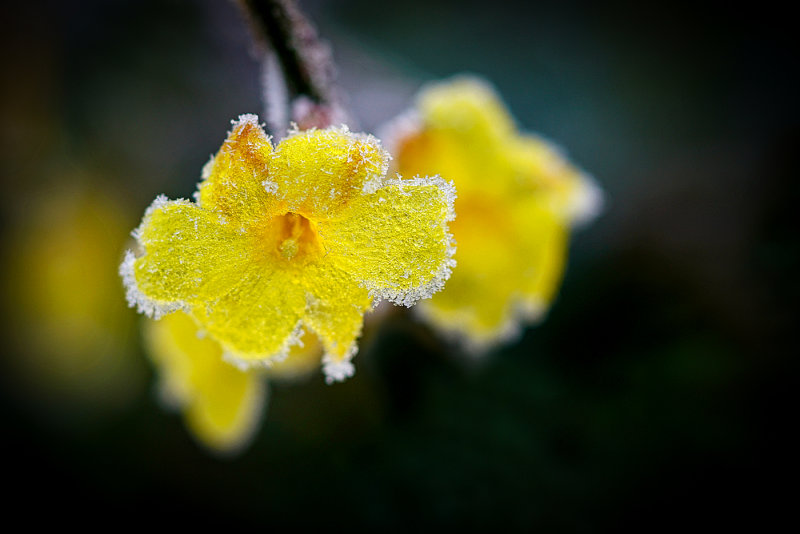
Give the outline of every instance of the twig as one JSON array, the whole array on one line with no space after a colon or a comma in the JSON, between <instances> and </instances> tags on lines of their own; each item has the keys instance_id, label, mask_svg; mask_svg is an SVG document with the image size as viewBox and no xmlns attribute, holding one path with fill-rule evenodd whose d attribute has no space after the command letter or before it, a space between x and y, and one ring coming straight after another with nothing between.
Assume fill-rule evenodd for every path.
<instances>
[{"instance_id":1,"label":"twig","mask_svg":"<svg viewBox=\"0 0 800 534\"><path fill-rule=\"evenodd\" d=\"M315 29L303 15L293 0L238 0L252 27L257 42L261 43L265 59L271 52L276 57L282 71L292 106L291 117L302 128L314 126L325 127L343 115L335 97L333 83L333 67L329 47L318 39ZM268 90L265 95L267 109L275 109Z\"/></svg>"}]
</instances>

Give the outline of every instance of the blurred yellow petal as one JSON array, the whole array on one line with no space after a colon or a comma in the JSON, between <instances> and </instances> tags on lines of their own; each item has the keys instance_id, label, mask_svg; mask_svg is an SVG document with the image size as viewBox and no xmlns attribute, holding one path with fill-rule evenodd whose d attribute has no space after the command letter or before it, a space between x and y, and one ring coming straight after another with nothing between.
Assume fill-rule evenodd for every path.
<instances>
[{"instance_id":1,"label":"blurred yellow petal","mask_svg":"<svg viewBox=\"0 0 800 534\"><path fill-rule=\"evenodd\" d=\"M548 207L569 223L585 222L593 218L598 214L602 204L602 193L592 179L573 166L556 147L540 138L531 134L512 138L508 144L507 156L513 168L519 184L523 189L534 190L536 195L547 199Z\"/></svg>"},{"instance_id":2,"label":"blurred yellow petal","mask_svg":"<svg viewBox=\"0 0 800 534\"><path fill-rule=\"evenodd\" d=\"M257 428L266 399L266 387L261 377L252 372L243 372L222 360L222 347L212 339L202 335L192 318L181 312L164 316L160 321L147 321L145 328L145 340L149 355L158 369L162 398L185 413L187 424L195 437L204 445L218 452L235 452L248 444Z\"/></svg>"},{"instance_id":3,"label":"blurred yellow petal","mask_svg":"<svg viewBox=\"0 0 800 534\"><path fill-rule=\"evenodd\" d=\"M277 197L286 203L286 210L318 219L334 216L365 189L378 184L387 171L389 156L373 136L352 133L345 129L330 128L323 130L312 130L296 132L285 139L278 145L270 160L271 176Z\"/></svg>"},{"instance_id":4,"label":"blurred yellow petal","mask_svg":"<svg viewBox=\"0 0 800 534\"><path fill-rule=\"evenodd\" d=\"M452 226L452 230L459 238L458 265L444 290L431 299L420 303L420 311L438 327L452 334L469 332L470 347L480 351L498 342L506 340L518 333L520 324L540 318L555 294L561 279L566 251L566 226L549 210L533 199L513 205L506 200L487 195L459 200L457 208L460 214Z\"/></svg>"},{"instance_id":5,"label":"blurred yellow petal","mask_svg":"<svg viewBox=\"0 0 800 534\"><path fill-rule=\"evenodd\" d=\"M512 207L510 214L516 228L520 229L517 253L520 259L526 263L528 268L522 271L519 289L522 309L532 318L536 318L544 312L557 293L562 277L568 250L568 225L563 218L553 213L549 206L541 204L540 199L528 197L520 201Z\"/></svg>"},{"instance_id":6,"label":"blurred yellow petal","mask_svg":"<svg viewBox=\"0 0 800 534\"><path fill-rule=\"evenodd\" d=\"M12 380L26 384L20 389L38 398L51 396L49 406L76 408L86 413L124 406L138 394L144 375L130 343L135 317L119 298L119 281L114 272L128 233L128 207L106 193L98 183L86 184L87 176L63 175L60 185L26 199L24 218L16 222L10 217L2 252L3 260L0 275L2 284L4 316L9 324L9 334L4 350L11 372L20 374Z\"/></svg>"},{"instance_id":7,"label":"blurred yellow petal","mask_svg":"<svg viewBox=\"0 0 800 534\"><path fill-rule=\"evenodd\" d=\"M401 153L404 176L425 176L430 168L438 169L437 175L450 176L473 177L470 180L477 181L486 174L481 172L481 168L475 169L469 156L469 145L447 136L430 129L422 129L419 123L413 119L407 120L402 116L402 124L398 126L408 134L399 138L399 145L394 152L396 156ZM489 167L488 163L481 163L481 167Z\"/></svg>"},{"instance_id":8,"label":"blurred yellow petal","mask_svg":"<svg viewBox=\"0 0 800 534\"><path fill-rule=\"evenodd\" d=\"M462 143L487 151L514 134L515 127L511 116L491 86L479 78L466 76L457 77L445 84L433 84L419 95L417 107L427 126L437 131L448 131Z\"/></svg>"}]
</instances>

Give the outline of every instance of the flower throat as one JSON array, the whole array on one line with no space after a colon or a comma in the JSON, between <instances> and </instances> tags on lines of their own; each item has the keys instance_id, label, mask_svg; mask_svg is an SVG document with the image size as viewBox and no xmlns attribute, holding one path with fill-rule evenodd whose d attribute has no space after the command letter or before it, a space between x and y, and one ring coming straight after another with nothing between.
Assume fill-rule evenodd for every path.
<instances>
[{"instance_id":1,"label":"flower throat","mask_svg":"<svg viewBox=\"0 0 800 534\"><path fill-rule=\"evenodd\" d=\"M280 258L287 261L295 261L313 256L320 252L321 248L314 223L302 215L290 212L273 218L270 220L267 238L269 244L273 246L274 253Z\"/></svg>"}]
</instances>

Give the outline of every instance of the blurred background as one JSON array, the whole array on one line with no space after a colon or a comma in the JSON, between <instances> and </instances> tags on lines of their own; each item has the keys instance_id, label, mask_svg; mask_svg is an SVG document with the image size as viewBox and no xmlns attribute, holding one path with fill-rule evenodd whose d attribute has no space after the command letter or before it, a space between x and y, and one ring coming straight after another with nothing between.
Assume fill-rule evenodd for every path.
<instances>
[{"instance_id":1,"label":"blurred background","mask_svg":"<svg viewBox=\"0 0 800 534\"><path fill-rule=\"evenodd\" d=\"M766 3L741 12L711 7L645 7L637 3L417 1L301 1L301 5L333 48L339 83L360 129L370 132L408 107L420 84L467 71L492 80L524 130L535 131L564 147L571 159L591 173L608 194L605 212L595 223L574 233L564 285L546 321L476 367L463 365L457 353L407 313L396 311L365 335L353 380L327 387L320 373L297 385L274 385L264 421L252 445L237 458L218 459L195 445L179 415L162 409L154 392L154 373L142 350L138 316L126 307L116 269L132 228L154 196L189 197L210 154L218 150L233 117L262 110L259 63L253 58L249 30L233 2L154 0L97 2L9 2L0 7L0 41L6 66L0 87L3 359L0 370L0 417L4 423L6 515L36 509L52 520L147 522L158 512L186 525L196 522L233 526L322 526L340 523L354 529L465 526L551 532L598 532L678 527L776 524L794 509L791 484L797 441L790 438L795 403L798 282L798 106L797 59L790 19Z\"/></svg>"}]
</instances>

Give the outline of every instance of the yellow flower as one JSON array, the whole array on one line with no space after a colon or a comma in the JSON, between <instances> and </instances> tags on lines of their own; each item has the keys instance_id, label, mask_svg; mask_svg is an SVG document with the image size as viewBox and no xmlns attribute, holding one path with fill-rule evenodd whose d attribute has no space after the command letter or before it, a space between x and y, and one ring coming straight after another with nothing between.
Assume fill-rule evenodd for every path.
<instances>
[{"instance_id":1,"label":"yellow flower","mask_svg":"<svg viewBox=\"0 0 800 534\"><path fill-rule=\"evenodd\" d=\"M320 365L321 349L313 334L308 333L300 337L306 346L293 346L288 357L267 371L255 370L241 370L223 360L223 350L220 344L204 334L190 316L180 311L156 321L147 321L144 329L146 349L158 372L161 398L167 404L181 411L191 432L199 442L217 452L234 453L245 447L255 434L265 406L267 394L266 378L291 377L307 373Z\"/></svg>"},{"instance_id":2,"label":"yellow flower","mask_svg":"<svg viewBox=\"0 0 800 534\"><path fill-rule=\"evenodd\" d=\"M26 385L25 389L49 396L55 394L54 406L76 403L81 410L99 410L127 406L141 390L145 375L130 344L136 318L119 298L115 268L125 243L128 225L127 206L114 203L114 199L80 173L63 176L60 184L40 193L26 205L25 218L12 226L2 252L7 261L3 262L0 275L3 288L5 313L12 325L5 346L12 369Z\"/></svg>"},{"instance_id":3,"label":"yellow flower","mask_svg":"<svg viewBox=\"0 0 800 534\"><path fill-rule=\"evenodd\" d=\"M454 189L440 178L386 179L389 156L374 137L350 132L345 128L292 132L274 148L253 114L240 116L218 154L205 166L194 202L156 198L134 235L140 246L139 256L129 251L120 269L126 286L129 304L156 318L179 308L191 313L202 329L223 346L226 359L244 366L265 365L285 357L304 326L316 332L324 348L323 367L328 383L353 375L352 360L366 311L381 298L408 306L440 289L451 272L453 249L447 223L453 216Z\"/></svg>"},{"instance_id":4,"label":"yellow flower","mask_svg":"<svg viewBox=\"0 0 800 534\"><path fill-rule=\"evenodd\" d=\"M559 151L538 137L517 132L511 117L494 91L486 82L473 78L458 79L432 86L419 95L416 110L393 123L387 136L392 142L396 169L405 175L436 173L454 182L460 194L455 207L458 217L450 227L458 244L458 267L444 290L419 305L418 310L436 326L466 342L468 347L480 352L517 334L521 324L541 318L554 297L560 282L566 256L569 229L574 223L594 217L602 195L592 181L569 163Z\"/></svg>"}]
</instances>

